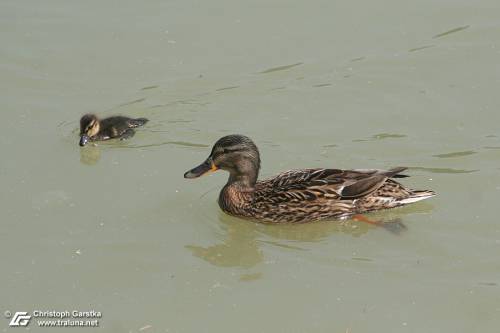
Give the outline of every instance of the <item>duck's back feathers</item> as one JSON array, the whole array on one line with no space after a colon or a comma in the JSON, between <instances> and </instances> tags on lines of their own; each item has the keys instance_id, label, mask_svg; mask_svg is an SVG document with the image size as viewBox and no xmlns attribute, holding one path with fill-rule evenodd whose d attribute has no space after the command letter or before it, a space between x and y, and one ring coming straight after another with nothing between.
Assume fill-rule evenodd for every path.
<instances>
[{"instance_id":1,"label":"duck's back feathers","mask_svg":"<svg viewBox=\"0 0 500 333\"><path fill-rule=\"evenodd\" d=\"M268 186L284 190L291 189L297 189L320 188L336 193L339 197L346 198L354 198L366 195L376 190L389 178L395 177L407 168L402 167L392 169L387 171L370 169L366 170L351 170L329 169L311 169L291 170L280 174L273 178L258 182L262 188Z\"/></svg>"},{"instance_id":2,"label":"duck's back feathers","mask_svg":"<svg viewBox=\"0 0 500 333\"><path fill-rule=\"evenodd\" d=\"M387 171L379 170L370 170L364 173L359 173L352 184L347 183L340 193L343 198L357 198L365 196L375 191L381 187L385 183L387 179L392 177L407 169L404 167L397 167Z\"/></svg>"},{"instance_id":3,"label":"duck's back feathers","mask_svg":"<svg viewBox=\"0 0 500 333\"><path fill-rule=\"evenodd\" d=\"M406 188L391 178L399 178L399 173L407 168L400 167L385 171L381 170L351 170L329 169L311 169L293 170L282 173L273 178L257 182L255 188L252 205L249 207L254 217L264 220L295 222L333 218L343 218L354 214L386 208L392 208L429 198L435 194L431 191L414 191Z\"/></svg>"}]
</instances>

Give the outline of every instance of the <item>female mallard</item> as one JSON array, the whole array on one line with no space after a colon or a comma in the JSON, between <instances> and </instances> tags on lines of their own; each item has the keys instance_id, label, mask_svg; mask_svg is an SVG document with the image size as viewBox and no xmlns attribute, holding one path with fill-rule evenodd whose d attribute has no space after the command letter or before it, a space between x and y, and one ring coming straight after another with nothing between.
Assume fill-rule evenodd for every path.
<instances>
[{"instance_id":1,"label":"female mallard","mask_svg":"<svg viewBox=\"0 0 500 333\"><path fill-rule=\"evenodd\" d=\"M79 146L85 146L90 141L101 141L115 138L126 139L132 137L135 133L134 128L144 125L149 120L145 118L139 118L135 119L122 116L114 116L100 120L96 115L90 114L85 114L80 121L80 137Z\"/></svg>"},{"instance_id":2,"label":"female mallard","mask_svg":"<svg viewBox=\"0 0 500 333\"><path fill-rule=\"evenodd\" d=\"M221 169L229 172L229 180L220 192L218 203L222 210L229 214L240 217L254 219L258 221L276 223L291 222L295 223L329 219L342 219L366 212L397 207L432 197L435 193L429 190L420 191L408 189L391 178L408 177L399 174L407 168L402 167L394 168L387 171L375 170L304 169L287 171L267 180L257 180L260 167L259 151L254 143L247 137L240 135L231 135L220 138L215 144L210 155L203 163L184 174L184 178L196 178L210 171Z\"/></svg>"}]
</instances>

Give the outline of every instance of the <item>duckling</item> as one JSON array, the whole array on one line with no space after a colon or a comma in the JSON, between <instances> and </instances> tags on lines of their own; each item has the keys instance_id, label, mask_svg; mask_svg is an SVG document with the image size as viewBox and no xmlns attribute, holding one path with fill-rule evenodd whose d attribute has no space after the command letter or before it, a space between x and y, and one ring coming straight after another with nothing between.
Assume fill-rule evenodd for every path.
<instances>
[{"instance_id":1,"label":"duckling","mask_svg":"<svg viewBox=\"0 0 500 333\"><path fill-rule=\"evenodd\" d=\"M367 212L398 207L432 197L436 193L430 190L413 190L405 187L393 178L409 177L401 174L407 168L398 167L387 170L349 170L314 168L286 171L268 179L258 180L260 165L260 155L257 147L251 139L242 135L229 135L219 139L213 147L209 157L202 164L184 173L184 178L196 178L207 173L216 171L220 169L229 172L229 178L219 195L218 204L225 213L235 216L268 223L299 223L330 219L343 219Z\"/></svg>"},{"instance_id":2,"label":"duckling","mask_svg":"<svg viewBox=\"0 0 500 333\"><path fill-rule=\"evenodd\" d=\"M101 141L119 137L122 140L132 137L135 133L134 128L141 126L148 122L148 119L144 118L139 118L135 119L122 116L114 116L100 120L95 114L85 114L80 121L80 137L79 146L85 146L90 141Z\"/></svg>"}]
</instances>

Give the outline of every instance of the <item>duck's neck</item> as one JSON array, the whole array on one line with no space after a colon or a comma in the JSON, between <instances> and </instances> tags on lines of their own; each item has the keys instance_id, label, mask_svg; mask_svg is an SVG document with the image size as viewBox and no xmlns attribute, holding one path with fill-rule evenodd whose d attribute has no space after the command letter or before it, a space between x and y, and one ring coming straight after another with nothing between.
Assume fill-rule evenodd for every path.
<instances>
[{"instance_id":1,"label":"duck's neck","mask_svg":"<svg viewBox=\"0 0 500 333\"><path fill-rule=\"evenodd\" d=\"M240 185L235 183L231 184L227 183L223 188L220 193L218 202L221 209L224 211L237 215L243 215L244 213L249 207L253 197L253 193L254 189L250 188L241 187Z\"/></svg>"},{"instance_id":2,"label":"duck's neck","mask_svg":"<svg viewBox=\"0 0 500 333\"><path fill-rule=\"evenodd\" d=\"M231 173L227 183L221 191L219 197L219 205L223 211L237 215L245 215L245 213L250 207L253 198L254 190L258 175L258 171L253 173Z\"/></svg>"},{"instance_id":3,"label":"duck's neck","mask_svg":"<svg viewBox=\"0 0 500 333\"><path fill-rule=\"evenodd\" d=\"M253 156L250 157L242 158L238 160L234 168L229 168L229 173L230 173L227 185L233 184L237 185L242 188L253 188L256 184L260 168L260 159Z\"/></svg>"},{"instance_id":4,"label":"duck's neck","mask_svg":"<svg viewBox=\"0 0 500 333\"><path fill-rule=\"evenodd\" d=\"M243 189L248 188L253 188L255 185L258 176L256 172L254 173L248 173L244 174L238 173L231 173L228 179L226 186L231 185L236 185L241 188Z\"/></svg>"}]
</instances>

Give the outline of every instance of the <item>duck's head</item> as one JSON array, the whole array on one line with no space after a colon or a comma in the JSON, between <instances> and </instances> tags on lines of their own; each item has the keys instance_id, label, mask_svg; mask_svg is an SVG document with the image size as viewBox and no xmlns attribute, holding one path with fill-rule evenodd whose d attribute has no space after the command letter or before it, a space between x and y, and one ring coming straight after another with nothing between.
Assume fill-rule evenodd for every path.
<instances>
[{"instance_id":1,"label":"duck's head","mask_svg":"<svg viewBox=\"0 0 500 333\"><path fill-rule=\"evenodd\" d=\"M228 171L230 174L229 183L242 182L246 185L253 186L257 179L260 166L260 158L258 149L251 139L242 135L229 135L219 139L213 146L210 156L202 163L198 166L188 171L184 174L184 178L196 178L201 176L210 172L216 171L220 169Z\"/></svg>"},{"instance_id":2,"label":"duck's head","mask_svg":"<svg viewBox=\"0 0 500 333\"><path fill-rule=\"evenodd\" d=\"M90 138L98 133L100 128L100 124L99 120L96 115L90 114L86 114L81 118L80 123L80 140L79 145L81 146L85 146L88 142Z\"/></svg>"}]
</instances>

